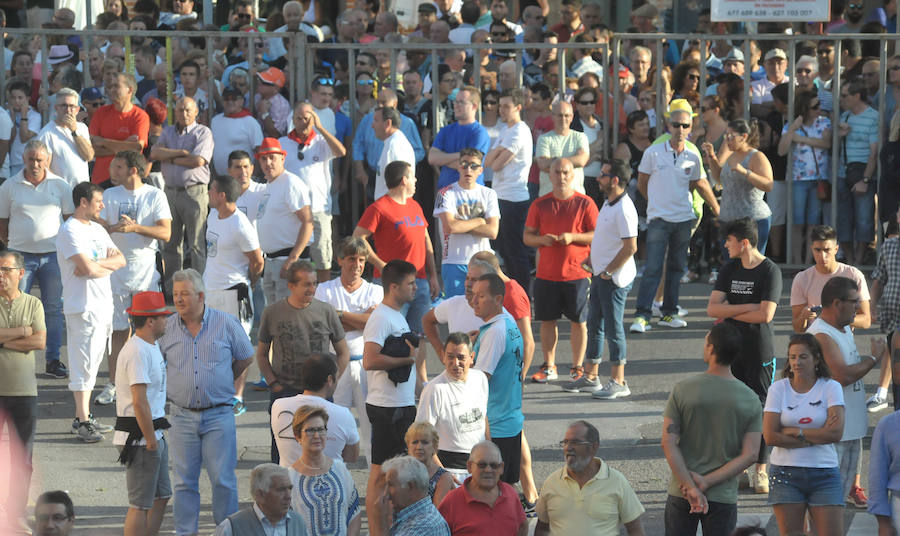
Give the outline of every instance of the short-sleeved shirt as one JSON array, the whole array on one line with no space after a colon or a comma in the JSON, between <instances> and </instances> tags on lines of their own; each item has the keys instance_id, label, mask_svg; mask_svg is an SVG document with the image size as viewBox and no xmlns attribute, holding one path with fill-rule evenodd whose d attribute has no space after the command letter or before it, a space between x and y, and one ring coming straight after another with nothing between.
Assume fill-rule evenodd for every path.
<instances>
[{"instance_id":1,"label":"short-sleeved shirt","mask_svg":"<svg viewBox=\"0 0 900 536\"><path fill-rule=\"evenodd\" d=\"M357 225L372 233L376 253L385 262L396 259L405 260L417 268L416 278L425 279L426 241L428 224L419 204L411 198L404 204L400 204L389 196L383 196L366 208ZM380 277L380 270L374 269L374 277Z\"/></svg>"},{"instance_id":2,"label":"short-sleeved shirt","mask_svg":"<svg viewBox=\"0 0 900 536\"><path fill-rule=\"evenodd\" d=\"M237 150L245 151L252 156L255 148L261 144L264 136L258 121L251 116L247 116L231 118L219 113L212 118L210 128L215 142L212 160L216 173L226 174L228 167L228 157L231 152Z\"/></svg>"},{"instance_id":3,"label":"short-sleeved shirt","mask_svg":"<svg viewBox=\"0 0 900 536\"><path fill-rule=\"evenodd\" d=\"M464 125L455 122L445 126L439 130L432 145L433 147L450 154L458 152L462 149L468 147L475 148L485 154L490 150L490 137L486 129L478 121ZM459 180L459 171L448 166L442 166L436 188L439 190ZM477 179L478 184L483 184L483 175L479 175Z\"/></svg>"},{"instance_id":4,"label":"short-sleeved shirt","mask_svg":"<svg viewBox=\"0 0 900 536\"><path fill-rule=\"evenodd\" d=\"M744 436L748 433L762 432L762 412L758 396L739 380L707 374L700 374L677 383L671 391L663 415L671 420L679 427L679 448L689 471L705 474L722 466L741 454ZM709 488L705 494L710 501L734 505L737 501L737 476ZM672 474L668 487L669 495L681 497L678 480Z\"/></svg>"},{"instance_id":5,"label":"short-sleeved shirt","mask_svg":"<svg viewBox=\"0 0 900 536\"><path fill-rule=\"evenodd\" d=\"M870 296L866 279L860 270L853 266L838 262L836 271L829 274L822 274L813 266L800 272L794 277L791 288L790 306L805 304L810 307L821 305L821 293L824 286L831 278L838 277L851 278L858 286L861 301L870 301Z\"/></svg>"},{"instance_id":6,"label":"short-sleeved shirt","mask_svg":"<svg viewBox=\"0 0 900 536\"><path fill-rule=\"evenodd\" d=\"M116 398L116 415L120 417L134 417L134 403L130 387L134 385L142 384L146 386L146 395L149 405L152 419L157 419L165 416L166 390L166 364L157 343L149 343L137 335L129 338L120 351L116 369L116 385L121 386ZM114 435L113 444L124 445L129 433L117 430ZM156 430L156 439L162 438L162 430ZM142 438L138 444L142 445L146 444L146 439Z\"/></svg>"},{"instance_id":7,"label":"short-sleeved shirt","mask_svg":"<svg viewBox=\"0 0 900 536\"><path fill-rule=\"evenodd\" d=\"M384 293L382 286L363 280L361 286L352 292L348 292L342 284L340 277L320 284L316 287L315 298L329 304L336 310L354 313L362 313L375 306L383 301ZM345 339L351 356L362 356L364 348L363 330L350 330L345 332Z\"/></svg>"},{"instance_id":8,"label":"short-sleeved shirt","mask_svg":"<svg viewBox=\"0 0 900 536\"><path fill-rule=\"evenodd\" d=\"M485 322L475 314L465 295L457 295L440 301L433 309L436 320L440 323L447 324L450 333L458 332L467 333L479 329Z\"/></svg>"},{"instance_id":9,"label":"short-sleeved shirt","mask_svg":"<svg viewBox=\"0 0 900 536\"><path fill-rule=\"evenodd\" d=\"M49 167L50 171L66 180L72 188L82 182L90 181L90 172L88 162L79 153L71 130L58 124L53 120L40 131L38 138L46 144L52 156ZM76 132L79 137L89 142L90 136L88 127L84 123L76 122Z\"/></svg>"},{"instance_id":10,"label":"short-sleeved shirt","mask_svg":"<svg viewBox=\"0 0 900 536\"><path fill-rule=\"evenodd\" d=\"M895 329L900 318L900 238L892 237L884 241L878 259L876 268L872 274L873 281L878 281L883 289L878 305L879 311L879 323L883 332L888 333Z\"/></svg>"},{"instance_id":11,"label":"short-sleeved shirt","mask_svg":"<svg viewBox=\"0 0 900 536\"><path fill-rule=\"evenodd\" d=\"M565 467L551 473L542 486L536 506L539 521L550 524L550 534L569 535L617 536L621 525L633 522L643 513L644 509L626 478L619 472L600 460L595 460L601 464L597 474L582 487L569 476Z\"/></svg>"},{"instance_id":12,"label":"short-sleeved shirt","mask_svg":"<svg viewBox=\"0 0 900 536\"><path fill-rule=\"evenodd\" d=\"M415 366L413 364L409 379L405 382L396 384L390 379L386 370L366 370L368 390L365 403L381 407L406 407L415 405ZM374 310L366 324L363 334L365 343L371 342L383 347L386 340L389 336L398 337L410 331L405 317L401 312L381 303Z\"/></svg>"},{"instance_id":13,"label":"short-sleeved shirt","mask_svg":"<svg viewBox=\"0 0 900 536\"><path fill-rule=\"evenodd\" d=\"M374 199L377 199L387 194L388 190L385 180L385 172L387 165L395 161L402 161L407 163L414 171L416 166L415 154L412 146L404 134L401 130L397 130L383 141L382 149L379 155L376 170Z\"/></svg>"},{"instance_id":14,"label":"short-sleeved shirt","mask_svg":"<svg viewBox=\"0 0 900 536\"><path fill-rule=\"evenodd\" d=\"M824 180L830 177L831 159L829 151L821 148L816 148L806 144L794 143L791 149L791 156L793 163L793 180ZM831 122L827 117L817 116L811 126L803 126L796 132L804 137L815 138L822 138L825 131L831 129ZM787 122L782 129L782 135L786 134L791 124Z\"/></svg>"},{"instance_id":15,"label":"short-sleeved shirt","mask_svg":"<svg viewBox=\"0 0 900 536\"><path fill-rule=\"evenodd\" d=\"M421 393L416 417L416 421L426 421L435 426L440 440L437 448L444 451L469 454L476 443L484 440L489 391L488 378L483 372L477 369L470 369L465 381L456 380L448 376L445 371L427 383Z\"/></svg>"},{"instance_id":16,"label":"short-sleeved shirt","mask_svg":"<svg viewBox=\"0 0 900 536\"><path fill-rule=\"evenodd\" d=\"M90 135L119 141L123 141L131 136L136 135L142 146L147 147L150 123L148 115L140 108L133 106L126 112L120 112L111 104L98 108L95 112L89 126ZM92 183L99 184L109 179L109 168L114 155L96 157L91 177Z\"/></svg>"},{"instance_id":17,"label":"short-sleeved shirt","mask_svg":"<svg viewBox=\"0 0 900 536\"><path fill-rule=\"evenodd\" d=\"M766 300L778 304L782 288L782 278L780 268L767 257L756 267L748 269L743 266L740 259L733 259L720 270L714 289L725 293L727 301L730 305L759 304ZM773 337L774 337L772 322L757 324L752 324L729 318L725 320L738 328L742 335L742 346L738 359L745 363L768 362L776 356Z\"/></svg>"},{"instance_id":18,"label":"short-sleeved shirt","mask_svg":"<svg viewBox=\"0 0 900 536\"><path fill-rule=\"evenodd\" d=\"M165 126L156 144L169 149L188 151L190 154L204 158L205 163L199 167L188 168L170 161L162 161L161 170L168 186L175 187L184 187L202 184L208 184L210 176L209 165L213 157L214 142L212 133L208 127L195 122L178 132L177 125Z\"/></svg>"},{"instance_id":19,"label":"short-sleeved shirt","mask_svg":"<svg viewBox=\"0 0 900 536\"><path fill-rule=\"evenodd\" d=\"M818 378L812 388L804 393L797 393L792 387L788 378L775 381L769 389L764 412L779 414L779 421L782 427L821 428L826 425L828 408L835 406L843 406L845 403L841 386L837 381L827 378ZM839 463L835 447L833 443L806 446L802 448L790 448L774 447L770 456L771 463L781 465L803 467L837 467Z\"/></svg>"},{"instance_id":20,"label":"short-sleeved shirt","mask_svg":"<svg viewBox=\"0 0 900 536\"><path fill-rule=\"evenodd\" d=\"M305 183L293 173L286 171L272 181L268 183L261 197L258 207L257 229L261 248L266 253L273 253L288 248L293 248L296 244L301 224L296 212L307 206L311 206L310 193ZM308 243L313 243L313 236Z\"/></svg>"},{"instance_id":21,"label":"short-sleeved shirt","mask_svg":"<svg viewBox=\"0 0 900 536\"><path fill-rule=\"evenodd\" d=\"M439 192L433 214L436 218L445 213L451 214L457 220L468 220L476 218L482 218L487 219L500 217L497 195L493 189L477 184L472 189L463 189L457 181ZM463 265L467 264L473 255L481 251L490 250L490 241L487 237L477 236L471 233L450 233L446 227L442 226L444 233L442 263Z\"/></svg>"},{"instance_id":22,"label":"short-sleeved shirt","mask_svg":"<svg viewBox=\"0 0 900 536\"><path fill-rule=\"evenodd\" d=\"M45 179L36 185L28 182L21 171L0 185L0 218L9 220L8 241L7 248L24 253L41 254L51 253L56 250L56 238L63 221L63 215L74 214L74 209L71 188L65 180L47 171Z\"/></svg>"},{"instance_id":23,"label":"short-sleeved shirt","mask_svg":"<svg viewBox=\"0 0 900 536\"><path fill-rule=\"evenodd\" d=\"M112 319L112 293L109 275L96 278L75 275L75 263L70 259L76 255L85 255L90 262L108 257L109 250L117 248L103 227L95 222L85 223L71 216L62 226L56 240L57 255L63 289L64 314L97 313L102 318Z\"/></svg>"},{"instance_id":24,"label":"short-sleeved shirt","mask_svg":"<svg viewBox=\"0 0 900 536\"><path fill-rule=\"evenodd\" d=\"M691 220L695 218L692 202L691 183L701 178L702 162L699 154L690 149L689 142L685 142L685 149L676 155L668 140L662 143L654 143L645 150L638 169L640 173L649 174L647 220L658 218L671 223L678 223Z\"/></svg>"},{"instance_id":25,"label":"short-sleeved shirt","mask_svg":"<svg viewBox=\"0 0 900 536\"><path fill-rule=\"evenodd\" d=\"M537 230L538 235L551 234L558 235L564 233L582 233L594 230L594 226L599 212L593 200L585 195L576 192L566 200L560 200L551 193L536 199L530 206L526 220L525 227ZM538 261L536 276L541 279L552 281L572 281L589 277L590 274L581 268L581 264L590 254L590 246L572 243L568 245L556 244L539 248L540 253Z\"/></svg>"},{"instance_id":26,"label":"short-sleeved shirt","mask_svg":"<svg viewBox=\"0 0 900 536\"><path fill-rule=\"evenodd\" d=\"M500 129L498 138L494 142L492 148L501 147L511 152L514 156L502 169L493 173L492 187L496 192L499 199L512 202L520 202L529 200L529 195L527 186L529 172L532 164L534 146L531 132L525 122L521 121L513 125L505 125Z\"/></svg>"},{"instance_id":27,"label":"short-sleeved shirt","mask_svg":"<svg viewBox=\"0 0 900 536\"><path fill-rule=\"evenodd\" d=\"M327 439L324 450L326 456L333 459L342 459L342 453L345 446L358 444L360 440L355 419L348 409L317 396L302 394L291 397L280 398L274 401L271 410L271 427L280 456L280 466L289 467L302 455L302 447L295 437L292 427L293 416L300 407L306 405L324 408L328 414Z\"/></svg>"},{"instance_id":28,"label":"short-sleeved shirt","mask_svg":"<svg viewBox=\"0 0 900 536\"><path fill-rule=\"evenodd\" d=\"M587 135L583 132L571 130L564 137L552 130L538 137L534 154L535 158L545 157L554 158L574 156L579 151L590 152ZM574 167L573 188L580 193L584 194L584 167ZM549 172L540 171L540 186L538 196L544 196L552 190Z\"/></svg>"},{"instance_id":29,"label":"short-sleeved shirt","mask_svg":"<svg viewBox=\"0 0 900 536\"><path fill-rule=\"evenodd\" d=\"M248 189L244 191L236 201L236 208L245 214L256 230L257 224L259 205L267 185L251 180L248 186Z\"/></svg>"},{"instance_id":30,"label":"short-sleeved shirt","mask_svg":"<svg viewBox=\"0 0 900 536\"><path fill-rule=\"evenodd\" d=\"M601 231L594 233L591 245L590 254L594 275L598 275L603 272L605 268L617 255L621 249L625 239L638 237L638 215L633 202L626 192L611 202L608 198L603 204L596 219L595 229ZM627 260L624 265L612 274L612 282L619 287L625 287L633 281L636 275L636 265L632 254Z\"/></svg>"},{"instance_id":31,"label":"short-sleeved shirt","mask_svg":"<svg viewBox=\"0 0 900 536\"><path fill-rule=\"evenodd\" d=\"M512 317L508 313L502 312L486 322L479 330L479 334L473 350L475 354L474 368L490 375L489 382L488 418L492 438L503 438L514 437L521 432L524 420L522 409L522 389L523 345L521 333Z\"/></svg>"},{"instance_id":32,"label":"short-sleeved shirt","mask_svg":"<svg viewBox=\"0 0 900 536\"><path fill-rule=\"evenodd\" d=\"M509 279L505 284L506 293L505 294L503 306L516 321L526 318L530 318L531 314L531 303L528 295L517 281L513 279Z\"/></svg>"},{"instance_id":33,"label":"short-sleeved shirt","mask_svg":"<svg viewBox=\"0 0 900 536\"><path fill-rule=\"evenodd\" d=\"M842 386L845 411L844 428L841 441L860 439L868 433L868 422L866 418L866 394L863 379L859 378L851 384ZM829 337L837 346L845 365L850 366L856 365L862 361L860 354L855 342L853 332L849 325L839 329L828 323L821 316L813 321L807 329L807 333L814 334L823 334Z\"/></svg>"},{"instance_id":34,"label":"short-sleeved shirt","mask_svg":"<svg viewBox=\"0 0 900 536\"><path fill-rule=\"evenodd\" d=\"M880 121L878 112L871 107L867 107L864 111L858 114L845 110L840 117L842 122L849 124L850 130L843 142L845 146L840 153L842 166L852 162L868 162L872 150L870 145L878 143ZM844 170L840 168L839 175L844 176Z\"/></svg>"},{"instance_id":35,"label":"short-sleeved shirt","mask_svg":"<svg viewBox=\"0 0 900 536\"><path fill-rule=\"evenodd\" d=\"M0 107L0 140L11 140L12 135L13 123L12 119L6 109ZM0 178L9 178L10 174L10 158L7 156L0 167ZM7 50L10 54L7 56L11 58L12 51L8 49Z\"/></svg>"},{"instance_id":36,"label":"short-sleeved shirt","mask_svg":"<svg viewBox=\"0 0 900 536\"><path fill-rule=\"evenodd\" d=\"M472 476L465 480L462 486L452 490L445 496L438 508L441 514L447 522L451 532L455 536L511 535L517 533L518 529L526 520L525 513L515 488L505 482L499 481L500 494L492 506L473 498L466 488L472 484Z\"/></svg>"},{"instance_id":37,"label":"short-sleeved shirt","mask_svg":"<svg viewBox=\"0 0 900 536\"><path fill-rule=\"evenodd\" d=\"M272 344L272 368L278 381L285 385L301 390L305 384L302 375L302 366L311 354L326 354L330 352L330 345L343 340L345 336L343 328L334 308L325 302L315 299L306 307L301 309L294 307L286 298L267 306L263 312L257 339L263 344Z\"/></svg>"},{"instance_id":38,"label":"short-sleeved shirt","mask_svg":"<svg viewBox=\"0 0 900 536\"><path fill-rule=\"evenodd\" d=\"M22 352L3 347L0 351L0 396L38 396L37 383L35 378L34 351ZM0 297L0 329L15 328L28 326L32 328L33 332L46 332L44 310L41 300L29 294L21 293L12 302Z\"/></svg>"},{"instance_id":39,"label":"short-sleeved shirt","mask_svg":"<svg viewBox=\"0 0 900 536\"><path fill-rule=\"evenodd\" d=\"M234 394L234 375L232 367L234 361L243 361L253 358L254 350L249 338L236 317L221 311L205 307L203 315L201 328L196 337L189 332L179 314L173 314L167 319L165 335L157 341L167 364L167 397L175 404L184 408L201 409L230 403Z\"/></svg>"},{"instance_id":40,"label":"short-sleeved shirt","mask_svg":"<svg viewBox=\"0 0 900 536\"><path fill-rule=\"evenodd\" d=\"M206 240L207 252L207 260L203 276L204 284L207 290L225 290L240 284L250 285L248 272L250 260L245 254L260 249L256 230L243 213L238 210L222 220L217 210L212 209L207 220Z\"/></svg>"},{"instance_id":41,"label":"short-sleeved shirt","mask_svg":"<svg viewBox=\"0 0 900 536\"><path fill-rule=\"evenodd\" d=\"M15 121L17 129L16 135L12 137L8 153L8 160L13 168L24 166L23 156L24 158L24 150L26 142L21 141L21 137L17 134L20 127L20 120ZM28 130L37 133L41 132L42 122L41 114L32 108L29 108L27 115Z\"/></svg>"},{"instance_id":42,"label":"short-sleeved shirt","mask_svg":"<svg viewBox=\"0 0 900 536\"><path fill-rule=\"evenodd\" d=\"M335 157L325 137L313 131L311 139L307 141L307 145L300 151L300 146L295 140L287 136L278 139L282 147L287 153L285 160L285 169L298 176L306 185L310 193L310 205L312 213L331 213L332 207L331 191L332 187L332 177L331 162ZM302 152L303 160L299 159L297 155Z\"/></svg>"}]
</instances>

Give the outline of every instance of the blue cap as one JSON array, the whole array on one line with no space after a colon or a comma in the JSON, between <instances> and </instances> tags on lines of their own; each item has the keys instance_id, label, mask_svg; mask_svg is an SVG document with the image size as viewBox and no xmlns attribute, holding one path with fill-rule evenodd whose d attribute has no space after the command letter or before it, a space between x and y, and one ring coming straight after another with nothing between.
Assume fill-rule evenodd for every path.
<instances>
[{"instance_id":1,"label":"blue cap","mask_svg":"<svg viewBox=\"0 0 900 536\"><path fill-rule=\"evenodd\" d=\"M102 93L100 89L95 87L90 87L82 90L80 97L82 101L88 100L89 101L101 100L104 98Z\"/></svg>"}]
</instances>

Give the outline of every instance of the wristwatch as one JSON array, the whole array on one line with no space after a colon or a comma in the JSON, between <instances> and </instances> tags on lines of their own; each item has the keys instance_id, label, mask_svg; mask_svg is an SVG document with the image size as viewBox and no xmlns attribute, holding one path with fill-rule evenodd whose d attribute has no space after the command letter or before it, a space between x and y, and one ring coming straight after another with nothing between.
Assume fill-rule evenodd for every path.
<instances>
[{"instance_id":1,"label":"wristwatch","mask_svg":"<svg viewBox=\"0 0 900 536\"><path fill-rule=\"evenodd\" d=\"M608 277L611 278L612 274L608 271L602 271L600 275L604 277Z\"/></svg>"},{"instance_id":2,"label":"wristwatch","mask_svg":"<svg viewBox=\"0 0 900 536\"><path fill-rule=\"evenodd\" d=\"M872 179L869 177L864 177L862 182L865 184L869 184L870 183Z\"/></svg>"}]
</instances>

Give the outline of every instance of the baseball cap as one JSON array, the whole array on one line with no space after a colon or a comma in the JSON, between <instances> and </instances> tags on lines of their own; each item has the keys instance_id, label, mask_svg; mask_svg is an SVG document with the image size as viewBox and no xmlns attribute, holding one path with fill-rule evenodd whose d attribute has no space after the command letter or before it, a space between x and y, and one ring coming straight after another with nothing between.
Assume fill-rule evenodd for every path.
<instances>
[{"instance_id":1,"label":"baseball cap","mask_svg":"<svg viewBox=\"0 0 900 536\"><path fill-rule=\"evenodd\" d=\"M257 75L262 82L274 85L280 88L284 87L286 80L284 73L279 69L275 67L271 67L264 71L257 73Z\"/></svg>"}]
</instances>

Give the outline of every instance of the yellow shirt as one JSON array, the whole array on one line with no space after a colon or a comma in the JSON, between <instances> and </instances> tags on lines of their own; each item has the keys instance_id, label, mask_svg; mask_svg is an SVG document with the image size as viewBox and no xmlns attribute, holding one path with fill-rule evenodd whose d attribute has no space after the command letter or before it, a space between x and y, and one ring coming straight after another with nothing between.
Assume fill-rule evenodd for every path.
<instances>
[{"instance_id":1,"label":"yellow shirt","mask_svg":"<svg viewBox=\"0 0 900 536\"><path fill-rule=\"evenodd\" d=\"M632 522L642 514L644 510L631 486L622 474L597 458L594 459L601 464L598 473L581 488L577 482L569 476L565 467L551 474L545 481L541 489L536 509L540 521L549 524L551 535L567 535L617 536L621 525Z\"/></svg>"}]
</instances>

